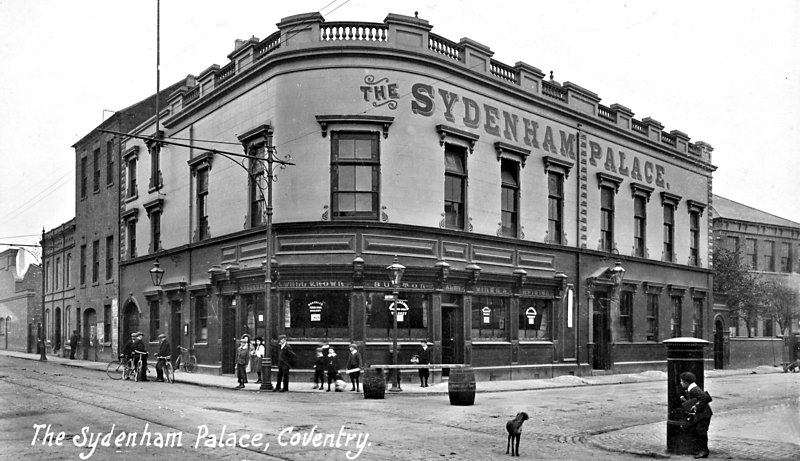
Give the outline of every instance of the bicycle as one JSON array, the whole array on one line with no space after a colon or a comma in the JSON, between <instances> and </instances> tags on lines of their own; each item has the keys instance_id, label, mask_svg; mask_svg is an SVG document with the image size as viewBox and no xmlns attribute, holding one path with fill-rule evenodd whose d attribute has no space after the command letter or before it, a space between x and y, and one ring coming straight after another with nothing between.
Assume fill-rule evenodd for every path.
<instances>
[{"instance_id":1,"label":"bicycle","mask_svg":"<svg viewBox=\"0 0 800 461\"><path fill-rule=\"evenodd\" d=\"M131 359L125 361L123 355L120 355L118 360L113 360L107 365L106 372L109 378L116 380L127 379L133 376L134 370Z\"/></svg>"},{"instance_id":2,"label":"bicycle","mask_svg":"<svg viewBox=\"0 0 800 461\"><path fill-rule=\"evenodd\" d=\"M176 359L174 370L180 370L182 365L184 371L192 373L196 370L197 364L197 360L193 349L191 350L178 345L180 351L180 355ZM186 354L186 358L184 359L184 354Z\"/></svg>"},{"instance_id":3,"label":"bicycle","mask_svg":"<svg viewBox=\"0 0 800 461\"><path fill-rule=\"evenodd\" d=\"M143 369L143 365L144 361L140 358L134 362L136 362L133 372L133 377L135 382L140 380L140 376L144 375L146 378L146 372L149 371L149 366L145 369ZM133 351L134 355L143 356L149 355L147 352L143 352Z\"/></svg>"},{"instance_id":4,"label":"bicycle","mask_svg":"<svg viewBox=\"0 0 800 461\"><path fill-rule=\"evenodd\" d=\"M167 383L174 383L174 369L171 363L170 356L156 356L157 361L163 359L165 363L162 369L162 372Z\"/></svg>"}]
</instances>

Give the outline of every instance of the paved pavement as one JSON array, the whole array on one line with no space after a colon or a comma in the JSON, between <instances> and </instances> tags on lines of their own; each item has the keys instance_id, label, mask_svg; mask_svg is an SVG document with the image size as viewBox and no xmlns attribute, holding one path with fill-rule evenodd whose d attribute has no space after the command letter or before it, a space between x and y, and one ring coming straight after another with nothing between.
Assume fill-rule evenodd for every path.
<instances>
[{"instance_id":1,"label":"paved pavement","mask_svg":"<svg viewBox=\"0 0 800 461\"><path fill-rule=\"evenodd\" d=\"M710 434L711 459L795 460L800 459L800 437L798 417L800 397L791 404L766 407L757 411L751 409L715 414ZM639 425L592 435L588 439L588 443L606 450L640 456L659 458L683 457L666 453L666 421ZM608 385L667 380L667 374L658 370L632 374L609 374L587 377L563 376L550 379L477 382L477 393L515 391L600 385ZM179 372L175 375L177 383L231 389L236 385L235 377ZM403 396L418 397L447 394L447 382L434 384L426 388L405 383L402 393L386 393L391 398ZM705 379L747 374L783 373L782 367L761 366L756 368L725 370L706 370ZM59 365L105 371L107 363L68 359L49 355L48 362ZM290 392L312 393L321 391L312 389L311 382L291 383ZM38 361L40 355L10 351L0 351L0 355ZM252 383L239 392L259 392L259 385ZM791 375L792 382L797 384L800 380ZM788 426L781 423L789 420Z\"/></svg>"}]
</instances>

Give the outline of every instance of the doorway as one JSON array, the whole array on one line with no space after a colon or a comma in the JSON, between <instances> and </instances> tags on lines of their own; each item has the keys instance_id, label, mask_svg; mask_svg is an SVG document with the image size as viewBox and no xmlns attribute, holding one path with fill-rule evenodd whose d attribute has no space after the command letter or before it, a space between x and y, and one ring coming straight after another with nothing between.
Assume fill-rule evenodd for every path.
<instances>
[{"instance_id":1,"label":"doorway","mask_svg":"<svg viewBox=\"0 0 800 461\"><path fill-rule=\"evenodd\" d=\"M83 329L81 337L83 345L82 357L85 360L97 361L96 347L97 343L97 335L96 312L92 307L84 311L84 316Z\"/></svg>"},{"instance_id":2,"label":"doorway","mask_svg":"<svg viewBox=\"0 0 800 461\"><path fill-rule=\"evenodd\" d=\"M464 337L463 332L464 328L463 311L461 305L454 303L442 303L442 321L442 363L448 364L460 364L464 363ZM449 376L449 367L443 370L443 376Z\"/></svg>"},{"instance_id":3,"label":"doorway","mask_svg":"<svg viewBox=\"0 0 800 461\"><path fill-rule=\"evenodd\" d=\"M715 369L724 369L724 326L722 320L718 318L715 322L714 339L714 365Z\"/></svg>"},{"instance_id":4,"label":"doorway","mask_svg":"<svg viewBox=\"0 0 800 461\"><path fill-rule=\"evenodd\" d=\"M122 335L120 339L120 349L121 351L125 344L131 339L131 334L138 331L139 327L139 310L135 303L129 301L125 306L123 310L122 321Z\"/></svg>"},{"instance_id":5,"label":"doorway","mask_svg":"<svg viewBox=\"0 0 800 461\"><path fill-rule=\"evenodd\" d=\"M236 329L236 307L233 303L233 297L227 296L223 298L222 317L222 328L221 337L222 341L221 348L221 365L223 374L234 373L234 360L237 346Z\"/></svg>"},{"instance_id":6,"label":"doorway","mask_svg":"<svg viewBox=\"0 0 800 461\"><path fill-rule=\"evenodd\" d=\"M53 330L54 353L63 355L61 350L62 346L62 321L61 308L56 308L54 317Z\"/></svg>"},{"instance_id":7,"label":"doorway","mask_svg":"<svg viewBox=\"0 0 800 461\"><path fill-rule=\"evenodd\" d=\"M609 310L610 302L605 292L595 292L593 302L593 331L593 369L598 370L606 370L610 368L610 359L609 355L610 349L610 341L611 337L610 332Z\"/></svg>"},{"instance_id":8,"label":"doorway","mask_svg":"<svg viewBox=\"0 0 800 461\"><path fill-rule=\"evenodd\" d=\"M170 316L171 320L169 332L169 340L171 348L171 360L174 364L175 359L180 355L180 346L183 346L182 337L183 339L182 328L182 305L181 301L170 301Z\"/></svg>"}]
</instances>

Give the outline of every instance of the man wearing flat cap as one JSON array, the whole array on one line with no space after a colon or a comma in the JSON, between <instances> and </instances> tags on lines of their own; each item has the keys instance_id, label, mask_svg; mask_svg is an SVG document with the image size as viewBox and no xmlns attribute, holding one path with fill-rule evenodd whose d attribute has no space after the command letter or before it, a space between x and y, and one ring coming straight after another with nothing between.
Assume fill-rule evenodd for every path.
<instances>
[{"instance_id":1,"label":"man wearing flat cap","mask_svg":"<svg viewBox=\"0 0 800 461\"><path fill-rule=\"evenodd\" d=\"M160 382L164 382L163 370L167 360L171 360L171 347L166 335L162 333L158 336L160 343L158 353L156 357L157 359L156 369L157 373L157 377L156 381Z\"/></svg>"},{"instance_id":2,"label":"man wearing flat cap","mask_svg":"<svg viewBox=\"0 0 800 461\"><path fill-rule=\"evenodd\" d=\"M141 361L141 368L142 372L138 377L138 381L145 382L149 381L146 374L147 372L147 355L148 353L145 345L143 341L143 332L136 332L136 340L133 345L134 349L134 366L137 366L138 361Z\"/></svg>"},{"instance_id":3,"label":"man wearing flat cap","mask_svg":"<svg viewBox=\"0 0 800 461\"><path fill-rule=\"evenodd\" d=\"M136 340L136 332L132 332L130 338L125 344L122 350L122 354L125 366L128 366L129 363L133 363L131 361L133 354L134 348L134 344ZM126 373L125 380L130 378Z\"/></svg>"}]
</instances>

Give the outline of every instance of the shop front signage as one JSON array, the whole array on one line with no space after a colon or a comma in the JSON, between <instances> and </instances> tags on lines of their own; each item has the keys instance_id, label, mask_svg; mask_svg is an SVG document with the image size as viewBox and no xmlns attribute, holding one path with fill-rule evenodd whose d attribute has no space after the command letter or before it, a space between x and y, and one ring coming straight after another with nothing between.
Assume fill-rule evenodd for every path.
<instances>
[{"instance_id":1,"label":"shop front signage","mask_svg":"<svg viewBox=\"0 0 800 461\"><path fill-rule=\"evenodd\" d=\"M400 290L433 290L434 286L433 283L423 282L401 282L397 288ZM371 287L376 288L383 288L392 289L394 288L391 282L387 281L375 281L371 283Z\"/></svg>"},{"instance_id":2,"label":"shop front signage","mask_svg":"<svg viewBox=\"0 0 800 461\"><path fill-rule=\"evenodd\" d=\"M530 325L534 325L537 314L537 312L535 308L531 306L532 307L528 307L525 311L525 315L527 319L528 324Z\"/></svg>"},{"instance_id":3,"label":"shop front signage","mask_svg":"<svg viewBox=\"0 0 800 461\"><path fill-rule=\"evenodd\" d=\"M557 298L555 290L549 289L521 289L519 294L523 297L536 298L548 299L552 299Z\"/></svg>"},{"instance_id":4,"label":"shop front signage","mask_svg":"<svg viewBox=\"0 0 800 461\"><path fill-rule=\"evenodd\" d=\"M401 300L403 299L390 303L389 309L392 314L397 316L397 322L403 322L405 315L408 313L409 309L407 302L407 300Z\"/></svg>"},{"instance_id":5,"label":"shop front signage","mask_svg":"<svg viewBox=\"0 0 800 461\"><path fill-rule=\"evenodd\" d=\"M513 294L512 290L508 288L492 286L478 286L474 288L474 293L489 294L509 295Z\"/></svg>"},{"instance_id":6,"label":"shop front signage","mask_svg":"<svg viewBox=\"0 0 800 461\"><path fill-rule=\"evenodd\" d=\"M317 322L321 321L321 314L323 306L323 303L319 301L311 301L308 305L310 316L310 321Z\"/></svg>"},{"instance_id":7,"label":"shop front signage","mask_svg":"<svg viewBox=\"0 0 800 461\"><path fill-rule=\"evenodd\" d=\"M352 286L344 281L334 280L306 281L299 280L301 281L279 281L278 286L282 288L346 288Z\"/></svg>"}]
</instances>

